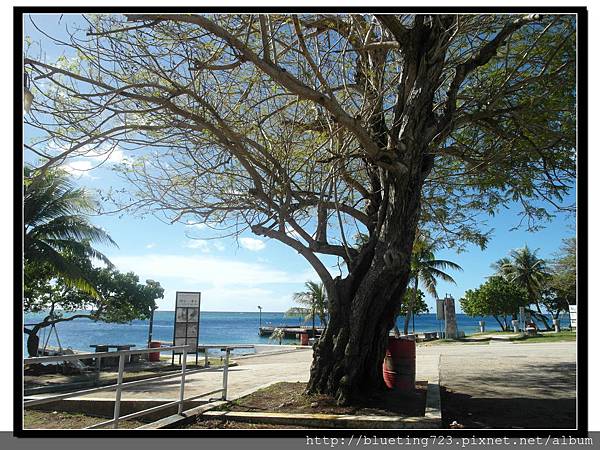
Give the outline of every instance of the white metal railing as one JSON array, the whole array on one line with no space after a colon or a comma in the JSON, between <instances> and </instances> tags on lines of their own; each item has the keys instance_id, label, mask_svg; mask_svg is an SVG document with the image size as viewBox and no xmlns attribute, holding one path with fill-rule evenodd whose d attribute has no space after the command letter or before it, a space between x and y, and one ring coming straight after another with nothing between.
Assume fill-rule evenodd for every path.
<instances>
[{"instance_id":1,"label":"white metal railing","mask_svg":"<svg viewBox=\"0 0 600 450\"><path fill-rule=\"evenodd\" d=\"M201 369L187 370L187 353L195 347L191 345L176 346L117 351L113 352L102 352L27 358L23 360L24 364L36 364L61 361L88 359L96 358L96 368L100 367L99 361L104 357L119 357L117 380L116 384L71 392L47 397L28 400L23 403L24 408L53 402L59 400L91 394L97 392L116 389L113 419L93 425L87 428L98 428L110 425L114 428L118 428L119 421L138 417L178 405L178 414L182 414L184 402L193 400L210 395L221 392L221 400L226 400L227 395L228 372L230 353L233 348L248 348L253 346L243 345L224 346L220 345L205 345L196 347L196 351L203 349L206 355L209 348L218 349L224 351L222 388L199 394L186 398L184 394L186 375L212 370L206 367ZM123 388L181 376L178 400L129 414L124 416L120 416L121 393ZM123 377L126 357L133 354L140 354L182 350L181 372L123 383Z\"/></svg>"}]
</instances>

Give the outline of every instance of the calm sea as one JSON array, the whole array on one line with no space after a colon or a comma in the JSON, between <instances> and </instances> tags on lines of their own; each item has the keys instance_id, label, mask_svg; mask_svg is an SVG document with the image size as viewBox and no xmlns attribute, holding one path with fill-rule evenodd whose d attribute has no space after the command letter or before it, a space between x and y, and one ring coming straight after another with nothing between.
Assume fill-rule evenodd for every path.
<instances>
[{"instance_id":1,"label":"calm sea","mask_svg":"<svg viewBox=\"0 0 600 450\"><path fill-rule=\"evenodd\" d=\"M90 344L134 344L138 347L146 347L148 336L149 320L136 320L128 324L116 324L91 321L87 319L76 319L72 321L57 324L56 328L63 348L90 351ZM199 340L201 344L231 344L235 343L252 344L274 344L273 340L258 335L259 319L259 312L201 312ZM155 311L152 339L163 341L172 341L174 315L174 311ZM493 317L479 318L472 318L462 314L457 314L458 329L469 333L478 332L478 320L485 320L487 330L496 330L501 329ZM283 312L262 312L261 322L263 326L276 326L280 325L293 326L302 325L302 321L297 318L285 317ZM436 320L435 314L426 314L415 317L415 332L434 331L440 330L440 322ZM25 314L25 324L42 321L44 314ZM49 345L58 346L54 333L50 336ZM47 330L40 333L40 339L43 345L47 335ZM403 327L403 318L399 318L398 324L401 331ZM286 339L283 343L292 344L298 341ZM568 325L568 319L563 318L562 326ZM311 326L312 322L305 325Z\"/></svg>"}]
</instances>

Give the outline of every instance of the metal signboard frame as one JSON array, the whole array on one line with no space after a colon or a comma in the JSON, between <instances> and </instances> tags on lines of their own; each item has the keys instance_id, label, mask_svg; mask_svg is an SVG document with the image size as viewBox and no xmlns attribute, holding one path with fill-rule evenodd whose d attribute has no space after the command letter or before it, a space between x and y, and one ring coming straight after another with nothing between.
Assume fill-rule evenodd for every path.
<instances>
[{"instance_id":1,"label":"metal signboard frame","mask_svg":"<svg viewBox=\"0 0 600 450\"><path fill-rule=\"evenodd\" d=\"M577 327L577 305L569 305L569 309L570 327L576 329Z\"/></svg>"},{"instance_id":2,"label":"metal signboard frame","mask_svg":"<svg viewBox=\"0 0 600 450\"><path fill-rule=\"evenodd\" d=\"M201 296L201 292L176 291L176 302L174 316L173 339L173 346L188 345L194 345L194 351L187 351L188 354L195 353L196 357L196 365L198 365L198 353L200 312ZM181 359L182 352L174 350L172 354L172 364L174 364L175 353L179 354Z\"/></svg>"},{"instance_id":3,"label":"metal signboard frame","mask_svg":"<svg viewBox=\"0 0 600 450\"><path fill-rule=\"evenodd\" d=\"M441 321L445 320L445 310L444 299L436 299L436 319Z\"/></svg>"}]
</instances>

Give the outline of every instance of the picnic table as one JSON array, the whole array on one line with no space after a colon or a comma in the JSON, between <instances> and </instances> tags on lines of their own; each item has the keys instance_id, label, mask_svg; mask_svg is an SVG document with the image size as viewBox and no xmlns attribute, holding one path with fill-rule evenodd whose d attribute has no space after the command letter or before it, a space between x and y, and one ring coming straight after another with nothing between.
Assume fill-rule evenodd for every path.
<instances>
[{"instance_id":1,"label":"picnic table","mask_svg":"<svg viewBox=\"0 0 600 450\"><path fill-rule=\"evenodd\" d=\"M108 349L114 348L116 351L129 350L137 345L134 344L93 344L89 346L95 349L96 353L111 351ZM112 357L110 358L104 358L106 365L118 365L118 357ZM127 355L125 362L134 362L139 359L139 355Z\"/></svg>"}]
</instances>

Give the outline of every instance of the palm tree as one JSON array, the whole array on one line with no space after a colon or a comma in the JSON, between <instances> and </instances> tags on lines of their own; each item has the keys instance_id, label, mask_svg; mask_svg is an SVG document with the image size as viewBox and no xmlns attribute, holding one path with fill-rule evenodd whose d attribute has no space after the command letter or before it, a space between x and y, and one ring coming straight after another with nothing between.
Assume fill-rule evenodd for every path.
<instances>
[{"instance_id":1,"label":"palm tree","mask_svg":"<svg viewBox=\"0 0 600 450\"><path fill-rule=\"evenodd\" d=\"M508 281L514 283L527 291L528 299L530 305L535 304L537 312L531 310L532 314L544 323L546 329L550 330L551 328L546 318L543 314L540 307L540 302L541 298L540 294L544 281L548 275L545 261L536 256L538 249L531 251L526 244L525 248L515 249L511 251L508 258L502 258L491 266L496 269L498 275L502 276Z\"/></svg>"},{"instance_id":2,"label":"palm tree","mask_svg":"<svg viewBox=\"0 0 600 450\"><path fill-rule=\"evenodd\" d=\"M436 259L434 253L437 249L436 244L428 240L421 235L417 235L413 248L411 259L411 270L410 279L413 283L413 297L407 308L407 312L404 323L404 335L408 334L409 322L412 315L413 307L417 301L416 296L418 292L419 284L420 280L423 284L426 291L437 299L437 292L436 288L438 279L455 284L455 280L443 270L452 269L462 271L462 267L455 263L447 260Z\"/></svg>"},{"instance_id":3,"label":"palm tree","mask_svg":"<svg viewBox=\"0 0 600 450\"><path fill-rule=\"evenodd\" d=\"M84 215L95 211L95 203L85 189L73 187L66 172L58 169L49 170L43 173L37 173L29 167L25 167L24 174L24 262L26 267L47 267L52 274L60 277L69 285L95 296L99 295L96 289L88 280L79 266L74 262L78 258L95 259L103 262L112 267L110 261L104 254L92 247L92 243L116 244L104 230L91 224ZM29 281L32 271L25 270L25 284Z\"/></svg>"},{"instance_id":4,"label":"palm tree","mask_svg":"<svg viewBox=\"0 0 600 450\"><path fill-rule=\"evenodd\" d=\"M285 333L283 329L281 328L275 328L269 338L271 340L278 340L280 346L282 343L282 339L285 337Z\"/></svg>"},{"instance_id":5,"label":"palm tree","mask_svg":"<svg viewBox=\"0 0 600 450\"><path fill-rule=\"evenodd\" d=\"M315 327L315 316L318 316L322 325L326 327L327 325L327 299L325 290L323 284L311 281L305 282L306 292L293 293L293 300L297 303L305 307L310 311L304 321L313 320L313 330Z\"/></svg>"}]
</instances>

